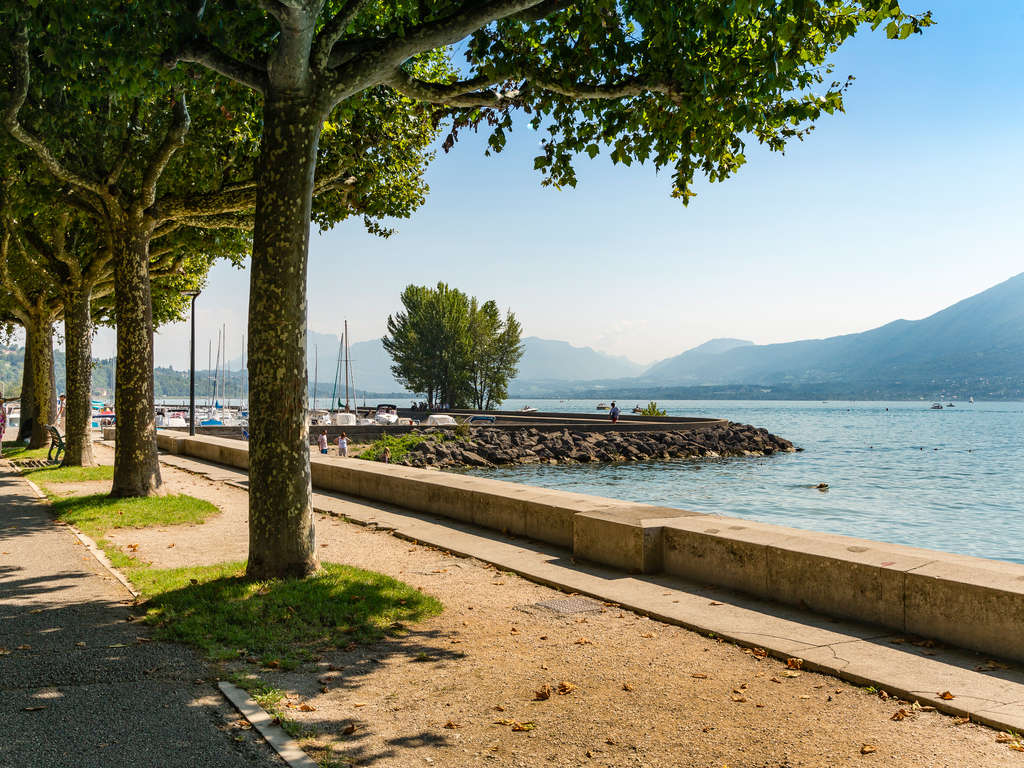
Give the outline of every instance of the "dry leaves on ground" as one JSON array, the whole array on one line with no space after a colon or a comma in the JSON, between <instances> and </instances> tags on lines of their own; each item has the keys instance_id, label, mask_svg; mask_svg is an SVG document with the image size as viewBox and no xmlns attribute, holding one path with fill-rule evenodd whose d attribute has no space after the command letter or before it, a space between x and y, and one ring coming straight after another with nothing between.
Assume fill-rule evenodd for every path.
<instances>
[{"instance_id":1,"label":"dry leaves on ground","mask_svg":"<svg viewBox=\"0 0 1024 768\"><path fill-rule=\"evenodd\" d=\"M786 662L787 668L794 670L801 670L804 662L802 658L788 658Z\"/></svg>"}]
</instances>

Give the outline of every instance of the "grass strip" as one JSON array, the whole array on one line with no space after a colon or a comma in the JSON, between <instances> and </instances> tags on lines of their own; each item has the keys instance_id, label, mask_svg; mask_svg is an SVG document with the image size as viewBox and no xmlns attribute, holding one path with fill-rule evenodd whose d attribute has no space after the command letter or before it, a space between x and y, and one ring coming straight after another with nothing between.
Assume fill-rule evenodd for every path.
<instances>
[{"instance_id":1,"label":"grass strip","mask_svg":"<svg viewBox=\"0 0 1024 768\"><path fill-rule=\"evenodd\" d=\"M103 494L54 498L51 503L51 508L59 520L74 525L95 540L101 540L110 529L186 524L198 524L219 511L212 503L185 495L177 495L131 498L113 498Z\"/></svg>"},{"instance_id":2,"label":"grass strip","mask_svg":"<svg viewBox=\"0 0 1024 768\"><path fill-rule=\"evenodd\" d=\"M2 446L3 458L18 460L46 459L49 449L49 443L43 447L29 450L24 442L14 441L3 441Z\"/></svg>"},{"instance_id":3,"label":"grass strip","mask_svg":"<svg viewBox=\"0 0 1024 768\"><path fill-rule=\"evenodd\" d=\"M157 638L198 646L216 661L243 657L272 668L295 669L324 649L350 646L402 634L405 622L415 622L441 612L442 603L399 581L380 574L345 565L324 563L320 573L302 580L246 581L243 562L214 565L162 570L143 568L133 570L130 578L147 600L146 621L154 627Z\"/></svg>"},{"instance_id":4,"label":"grass strip","mask_svg":"<svg viewBox=\"0 0 1024 768\"><path fill-rule=\"evenodd\" d=\"M100 481L113 479L113 466L103 466L81 467L74 466L64 467L56 465L41 467L23 467L21 472L40 485L52 483Z\"/></svg>"}]
</instances>

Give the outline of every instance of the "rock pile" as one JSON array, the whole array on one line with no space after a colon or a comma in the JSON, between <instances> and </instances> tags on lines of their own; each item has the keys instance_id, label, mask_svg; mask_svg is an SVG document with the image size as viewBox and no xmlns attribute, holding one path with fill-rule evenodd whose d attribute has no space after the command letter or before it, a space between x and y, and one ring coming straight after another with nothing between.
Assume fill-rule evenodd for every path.
<instances>
[{"instance_id":1,"label":"rock pile","mask_svg":"<svg viewBox=\"0 0 1024 768\"><path fill-rule=\"evenodd\" d=\"M425 433L434 436L409 450L399 463L416 467L491 467L503 465L549 463L554 464L708 458L732 456L761 456L796 450L792 443L761 428L729 422L725 424L691 430L630 432L626 431L592 432L564 429L559 432L543 432L536 429L506 430L491 428L476 428L468 438L457 438L442 431L430 430Z\"/></svg>"}]
</instances>

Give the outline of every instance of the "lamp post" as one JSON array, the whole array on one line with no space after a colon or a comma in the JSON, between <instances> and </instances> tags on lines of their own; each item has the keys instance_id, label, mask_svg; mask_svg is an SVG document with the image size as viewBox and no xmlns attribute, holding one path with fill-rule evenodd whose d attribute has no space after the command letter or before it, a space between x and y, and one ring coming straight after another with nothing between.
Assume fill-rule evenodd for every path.
<instances>
[{"instance_id":1,"label":"lamp post","mask_svg":"<svg viewBox=\"0 0 1024 768\"><path fill-rule=\"evenodd\" d=\"M195 420L195 303L200 291L195 289L191 290L182 291L182 295L191 297L191 330L190 353L190 382L189 405L189 435L193 437L196 433Z\"/></svg>"}]
</instances>

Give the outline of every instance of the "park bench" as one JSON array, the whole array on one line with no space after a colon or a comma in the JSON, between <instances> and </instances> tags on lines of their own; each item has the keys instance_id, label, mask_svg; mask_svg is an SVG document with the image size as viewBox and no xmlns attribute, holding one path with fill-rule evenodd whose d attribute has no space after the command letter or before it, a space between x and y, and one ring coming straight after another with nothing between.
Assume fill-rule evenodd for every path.
<instances>
[{"instance_id":1,"label":"park bench","mask_svg":"<svg viewBox=\"0 0 1024 768\"><path fill-rule=\"evenodd\" d=\"M48 453L48 461L59 461L61 456L65 452L66 445L63 437L55 425L46 425L46 428L50 435L51 441ZM56 450L56 455L54 456L54 450Z\"/></svg>"}]
</instances>

